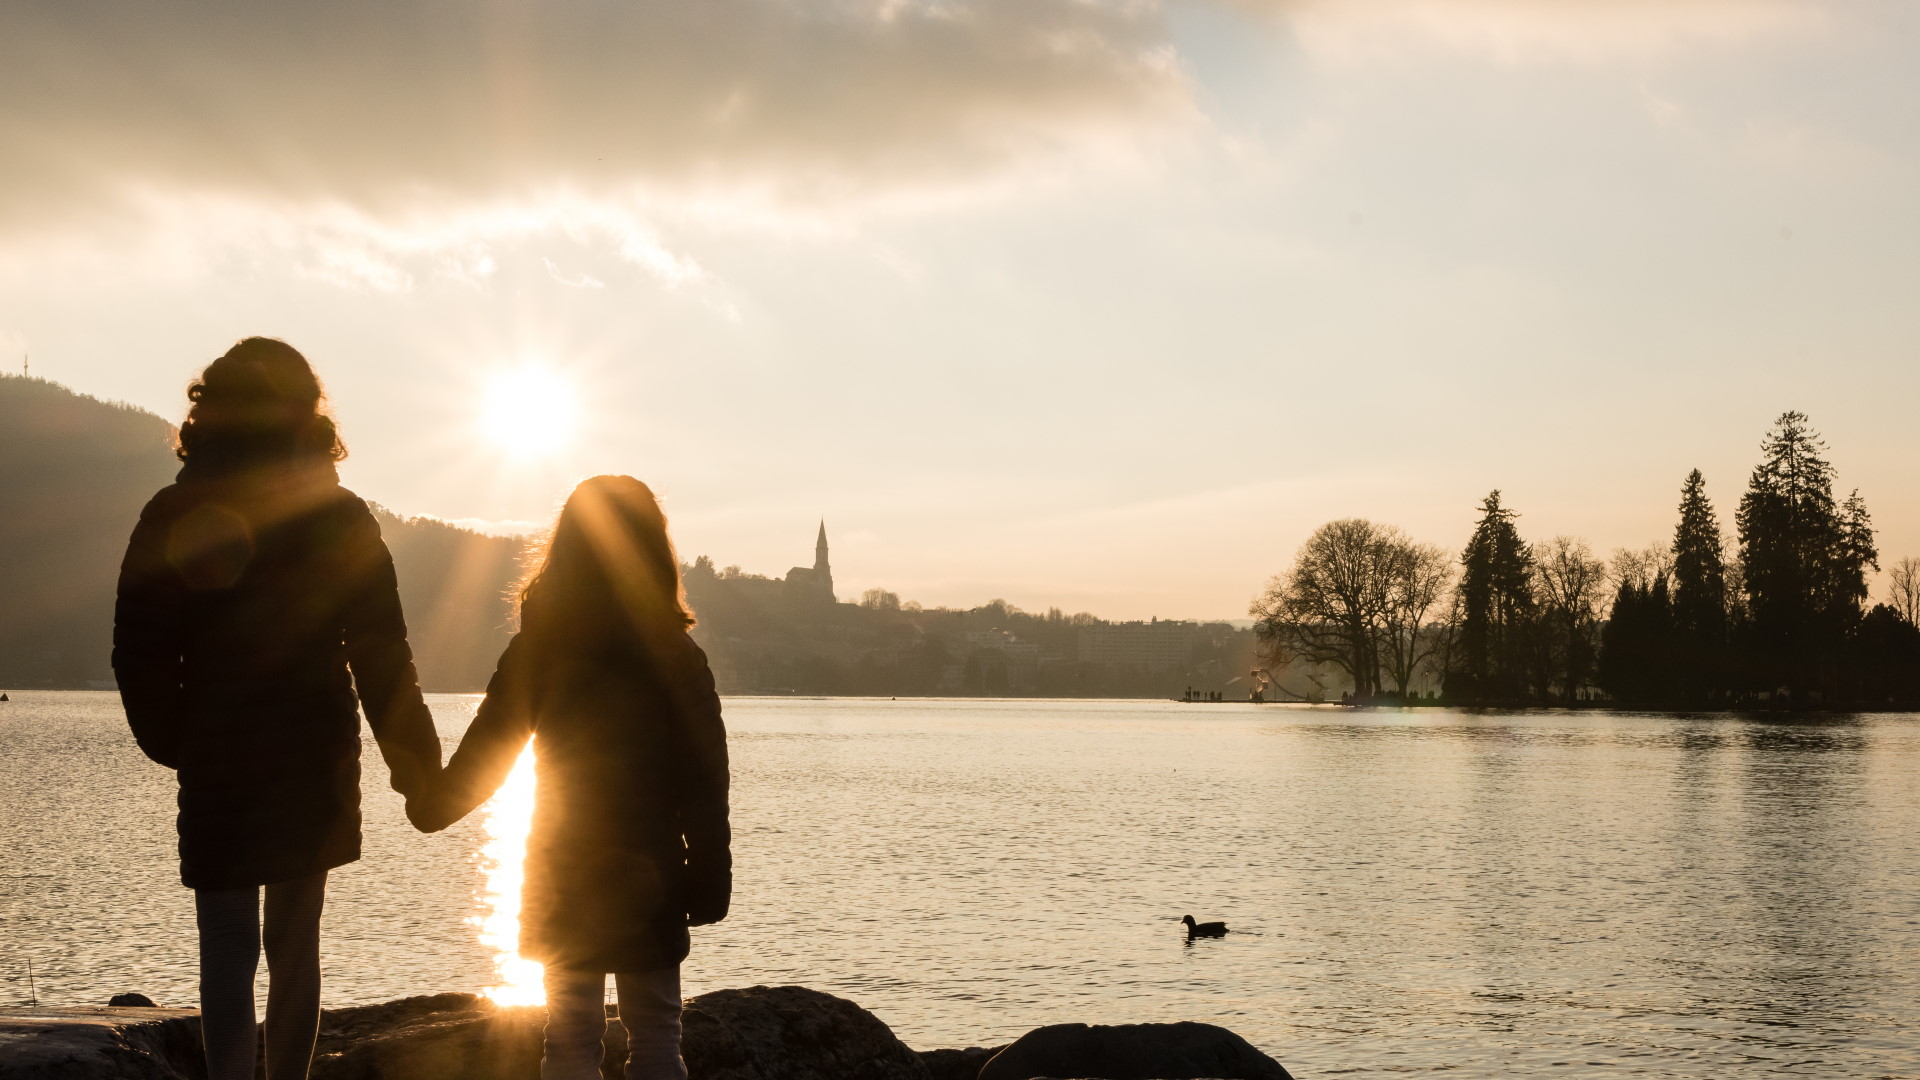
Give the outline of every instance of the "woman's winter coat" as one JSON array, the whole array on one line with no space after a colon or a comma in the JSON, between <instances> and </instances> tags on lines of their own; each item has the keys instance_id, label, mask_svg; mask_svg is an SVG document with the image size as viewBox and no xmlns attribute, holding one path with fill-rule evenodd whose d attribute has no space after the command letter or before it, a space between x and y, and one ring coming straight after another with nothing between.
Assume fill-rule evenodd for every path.
<instances>
[{"instance_id":1,"label":"woman's winter coat","mask_svg":"<svg viewBox=\"0 0 1920 1080\"><path fill-rule=\"evenodd\" d=\"M443 774L452 811L461 814L495 790L532 735L536 765L536 796L522 885L520 954L553 966L603 972L643 971L679 964L689 952L688 926L719 921L727 912L731 883L727 753L720 705L705 655L681 628L610 634L563 626L545 631L532 618L503 654L479 712Z\"/></svg>"},{"instance_id":2,"label":"woman's winter coat","mask_svg":"<svg viewBox=\"0 0 1920 1080\"><path fill-rule=\"evenodd\" d=\"M275 468L179 482L159 492L144 509L122 565L116 609L113 664L134 738L150 758L178 772L181 880L195 889L237 888L296 879L355 861L360 853L358 698L390 770L392 786L405 795L425 791L439 769L440 745L417 684L389 554L366 503L339 486L329 465Z\"/></svg>"}]
</instances>

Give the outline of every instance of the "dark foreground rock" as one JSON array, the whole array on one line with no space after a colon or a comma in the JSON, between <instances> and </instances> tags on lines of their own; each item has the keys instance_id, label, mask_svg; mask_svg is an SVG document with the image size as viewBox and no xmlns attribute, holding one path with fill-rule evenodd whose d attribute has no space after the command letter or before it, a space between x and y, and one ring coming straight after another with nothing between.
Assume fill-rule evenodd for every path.
<instances>
[{"instance_id":1,"label":"dark foreground rock","mask_svg":"<svg viewBox=\"0 0 1920 1080\"><path fill-rule=\"evenodd\" d=\"M1199 1024L1139 1025L1106 1028L1066 1025L1037 1029L1007 1047L915 1052L900 1042L883 1022L848 1000L798 986L762 987L706 993L685 1003L683 1050L693 1080L1019 1080L1048 1076L1132 1080L1291 1080L1284 1069L1225 1029ZM538 1076L544 1009L498 1007L472 994L442 994L324 1012L311 1080L534 1080ZM203 1080L204 1070L197 1011L176 1008L0 1008L0 1080ZM624 1051L624 1029L610 1024L603 1075L614 1078Z\"/></svg>"},{"instance_id":2,"label":"dark foreground rock","mask_svg":"<svg viewBox=\"0 0 1920 1080\"><path fill-rule=\"evenodd\" d=\"M979 1071L977 1080L1028 1080L1045 1077L1095 1078L1101 1080L1293 1080L1284 1068L1231 1031L1214 1025L1189 1023L1094 1026L1082 1024L1051 1025L1028 1032L987 1062Z\"/></svg>"},{"instance_id":3,"label":"dark foreground rock","mask_svg":"<svg viewBox=\"0 0 1920 1080\"><path fill-rule=\"evenodd\" d=\"M403 999L378 1005L325 1011L310 1080L487 1080L538 1076L544 1009L498 1007L474 994L453 993Z\"/></svg>"},{"instance_id":4,"label":"dark foreground rock","mask_svg":"<svg viewBox=\"0 0 1920 1080\"><path fill-rule=\"evenodd\" d=\"M971 1047L963 1049L940 1049L918 1052L922 1062L926 1065L933 1080L975 1080L982 1066L1006 1046L992 1047Z\"/></svg>"},{"instance_id":5,"label":"dark foreground rock","mask_svg":"<svg viewBox=\"0 0 1920 1080\"><path fill-rule=\"evenodd\" d=\"M900 1042L887 1025L851 1001L798 986L762 987L740 990L720 990L688 1000L683 1014L683 1054L694 1080L933 1080L920 1056Z\"/></svg>"},{"instance_id":6,"label":"dark foreground rock","mask_svg":"<svg viewBox=\"0 0 1920 1080\"><path fill-rule=\"evenodd\" d=\"M114 1007L30 1008L0 1008L0 1080L197 1080L202 1076L198 1010Z\"/></svg>"}]
</instances>

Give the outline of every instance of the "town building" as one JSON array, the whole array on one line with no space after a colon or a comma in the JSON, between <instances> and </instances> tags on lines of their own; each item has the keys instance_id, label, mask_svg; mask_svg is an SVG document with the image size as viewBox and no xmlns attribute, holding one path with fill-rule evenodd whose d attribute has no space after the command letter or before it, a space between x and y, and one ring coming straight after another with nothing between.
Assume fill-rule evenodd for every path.
<instances>
[{"instance_id":1,"label":"town building","mask_svg":"<svg viewBox=\"0 0 1920 1080\"><path fill-rule=\"evenodd\" d=\"M1179 621L1132 622L1090 626L1081 629L1078 636L1079 659L1084 662L1156 672L1184 668L1191 662L1197 640L1198 624Z\"/></svg>"}]
</instances>

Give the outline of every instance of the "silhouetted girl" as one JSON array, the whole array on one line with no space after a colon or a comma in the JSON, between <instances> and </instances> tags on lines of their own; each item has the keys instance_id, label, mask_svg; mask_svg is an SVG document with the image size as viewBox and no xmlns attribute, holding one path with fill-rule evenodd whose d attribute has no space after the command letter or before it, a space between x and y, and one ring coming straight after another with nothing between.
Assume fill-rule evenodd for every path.
<instances>
[{"instance_id":1,"label":"silhouetted girl","mask_svg":"<svg viewBox=\"0 0 1920 1080\"><path fill-rule=\"evenodd\" d=\"M687 634L693 624L664 515L647 486L628 476L598 476L583 483L569 496L522 597L521 630L504 652L475 720L444 772L445 814L430 829L467 813L497 789L531 735L536 759L537 792L524 870L519 953L545 963L548 1011L542 1080L598 1080L606 1020L603 1007L607 974L613 973L629 1049L626 1075L633 1080L681 1080L679 965L689 951L688 926L719 922L728 911L731 877L727 755L720 706L705 656Z\"/></svg>"},{"instance_id":2,"label":"silhouetted girl","mask_svg":"<svg viewBox=\"0 0 1920 1080\"><path fill-rule=\"evenodd\" d=\"M314 374L300 353L277 339L247 338L211 364L188 392L192 405L178 435L179 478L149 501L134 531L120 575L112 659L130 726L145 754L177 772L182 881L194 890L199 933L202 1023L210 1080L251 1080L257 1043L253 986L262 945L261 886L265 887L265 947L269 970L266 1059L269 1080L300 1080L310 1064L319 1018L318 935L327 871L360 857L358 698L387 762L396 791L422 793L439 768L440 746L416 682L389 554L366 504L339 486L334 465L344 454Z\"/></svg>"}]
</instances>

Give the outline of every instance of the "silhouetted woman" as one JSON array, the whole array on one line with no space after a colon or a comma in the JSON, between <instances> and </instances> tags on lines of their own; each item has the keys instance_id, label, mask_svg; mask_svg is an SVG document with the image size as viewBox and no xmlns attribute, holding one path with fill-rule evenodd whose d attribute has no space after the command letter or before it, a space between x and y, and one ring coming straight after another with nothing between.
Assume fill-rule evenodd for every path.
<instances>
[{"instance_id":1,"label":"silhouetted woman","mask_svg":"<svg viewBox=\"0 0 1920 1080\"><path fill-rule=\"evenodd\" d=\"M687 634L692 624L665 518L650 489L630 476L599 476L584 482L569 497L522 595L521 629L502 656L481 708L442 777L447 801L431 829L468 813L496 789L532 736L536 762L536 797L524 869L519 953L545 963L548 1015L542 1080L598 1080L606 1020L603 1005L607 974L613 974L629 1049L626 1075L633 1080L681 1080L679 965L689 952L688 926L718 922L728 912L731 878L727 752L719 702L705 656Z\"/></svg>"},{"instance_id":2,"label":"silhouetted woman","mask_svg":"<svg viewBox=\"0 0 1920 1080\"><path fill-rule=\"evenodd\" d=\"M194 890L199 933L202 1022L210 1080L250 1080L257 1045L253 985L262 945L261 890L265 890L265 947L269 970L265 1060L270 1080L303 1079L310 1063L319 1017L318 933L327 872L360 857L358 698L385 757L395 789L412 797L433 783L441 749L417 685L389 555L367 505L338 484L334 463L345 455L313 372L299 352L277 339L246 338L208 366L188 392L192 405L178 436L179 478L149 501L135 529L121 570L112 659L130 726L145 754L177 772L182 881Z\"/></svg>"}]
</instances>

